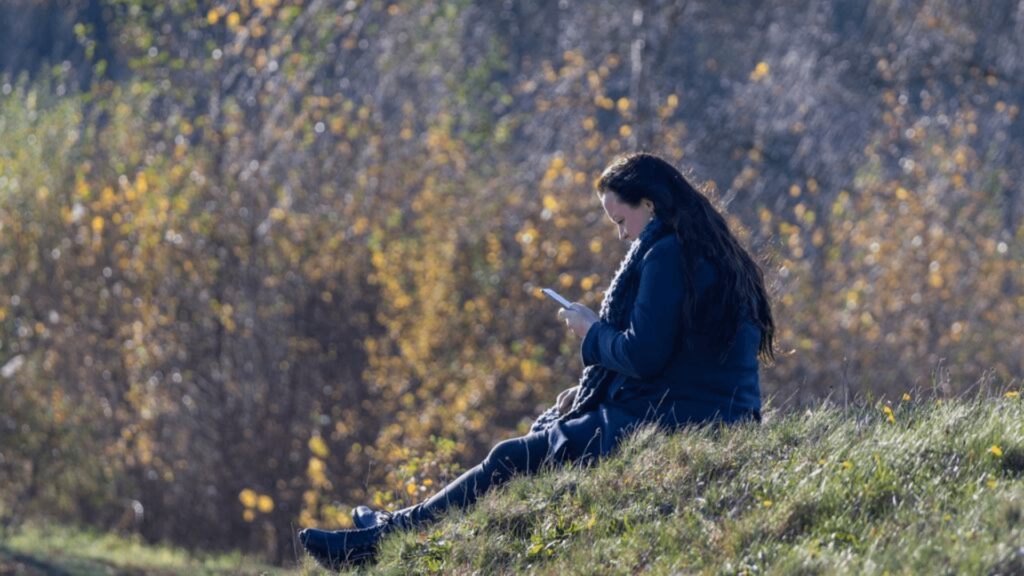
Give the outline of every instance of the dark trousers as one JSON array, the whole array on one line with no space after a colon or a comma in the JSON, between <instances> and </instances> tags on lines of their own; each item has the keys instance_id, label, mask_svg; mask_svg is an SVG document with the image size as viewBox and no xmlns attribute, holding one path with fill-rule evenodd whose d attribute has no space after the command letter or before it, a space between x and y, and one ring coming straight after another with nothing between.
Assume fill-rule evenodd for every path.
<instances>
[{"instance_id":1,"label":"dark trousers","mask_svg":"<svg viewBox=\"0 0 1024 576\"><path fill-rule=\"evenodd\" d=\"M496 445L482 462L469 470L426 501L398 512L414 525L437 520L443 513L452 508L464 509L472 505L481 496L491 489L503 485L517 475L533 475L546 464L578 463L589 464L612 450L624 430L634 424L635 420L622 412L602 406L599 410L567 422L558 422L549 430L503 441Z\"/></svg>"}]
</instances>

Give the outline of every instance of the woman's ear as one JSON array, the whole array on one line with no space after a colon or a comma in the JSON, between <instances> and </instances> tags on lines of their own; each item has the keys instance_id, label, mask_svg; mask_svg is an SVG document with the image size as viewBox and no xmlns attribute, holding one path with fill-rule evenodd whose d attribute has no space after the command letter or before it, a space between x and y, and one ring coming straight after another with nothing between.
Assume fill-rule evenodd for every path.
<instances>
[{"instance_id":1,"label":"woman's ear","mask_svg":"<svg viewBox=\"0 0 1024 576\"><path fill-rule=\"evenodd\" d=\"M652 218L654 215L654 205L652 200L646 198L641 201L641 204L649 214Z\"/></svg>"}]
</instances>

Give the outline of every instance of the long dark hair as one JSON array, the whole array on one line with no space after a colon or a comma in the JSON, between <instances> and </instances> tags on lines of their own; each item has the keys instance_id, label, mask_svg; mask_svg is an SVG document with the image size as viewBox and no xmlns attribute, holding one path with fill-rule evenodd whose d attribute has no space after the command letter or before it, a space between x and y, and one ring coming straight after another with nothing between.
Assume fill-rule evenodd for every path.
<instances>
[{"instance_id":1,"label":"long dark hair","mask_svg":"<svg viewBox=\"0 0 1024 576\"><path fill-rule=\"evenodd\" d=\"M612 161L601 175L597 188L597 194L615 193L620 202L636 208L645 197L654 204L654 215L671 228L683 250L683 262L686 296L682 321L689 326L695 325L701 311L696 310L696 293L694 278L697 257L702 256L715 267L720 277L721 288L711 296L719 300L721 316L703 323L724 354L731 346L743 319L744 303L750 308L750 318L761 331L757 357L768 363L774 359L774 322L761 268L734 236L723 216L705 195L697 191L679 171L666 161L652 154L640 152L624 155Z\"/></svg>"}]
</instances>

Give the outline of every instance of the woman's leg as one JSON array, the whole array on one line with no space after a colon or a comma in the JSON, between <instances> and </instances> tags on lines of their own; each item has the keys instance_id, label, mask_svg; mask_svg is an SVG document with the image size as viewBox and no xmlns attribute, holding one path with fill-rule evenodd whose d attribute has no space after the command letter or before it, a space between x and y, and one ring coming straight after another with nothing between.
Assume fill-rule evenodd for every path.
<instances>
[{"instance_id":1,"label":"woman's leg","mask_svg":"<svg viewBox=\"0 0 1024 576\"><path fill-rule=\"evenodd\" d=\"M532 433L525 436L506 440L497 444L480 464L470 469L426 501L396 513L396 520L403 524L408 520L408 526L434 521L451 508L465 509L475 503L478 498L491 489L504 484L517 475L527 475L536 473L547 459L549 443L548 433Z\"/></svg>"},{"instance_id":2,"label":"woman's leg","mask_svg":"<svg viewBox=\"0 0 1024 576\"><path fill-rule=\"evenodd\" d=\"M482 462L462 475L426 501L396 513L396 520L407 527L436 520L451 508L465 509L475 503L477 499L491 489L503 485L515 476L535 474L545 463L579 462L589 464L612 450L623 426L630 420L617 413L613 414L603 408L567 422L559 422L544 432L537 432L498 443Z\"/></svg>"},{"instance_id":3,"label":"woman's leg","mask_svg":"<svg viewBox=\"0 0 1024 576\"><path fill-rule=\"evenodd\" d=\"M546 433L534 433L526 436L504 441L495 446L485 460L449 484L440 492L422 503L394 513L376 513L371 525L357 530L328 531L310 528L300 532L299 539L306 550L324 566L335 568L345 562L359 562L373 557L379 538L396 529L407 530L417 525L435 521L445 512L453 507L466 508L475 502L478 497L492 488L505 483L515 475L535 473L545 461L548 450L548 437Z\"/></svg>"},{"instance_id":4,"label":"woman's leg","mask_svg":"<svg viewBox=\"0 0 1024 576\"><path fill-rule=\"evenodd\" d=\"M377 513L374 525L361 529L330 532L311 528L299 532L299 539L308 552L324 565L333 567L342 562L354 562L373 557L377 543L382 536L396 529L409 529L419 524L433 522L453 507L463 509L475 503L478 498L492 488L502 485L518 474L535 474L546 462L559 463L569 461L591 462L597 457L610 451L619 435L622 425L618 418L609 418L610 412L603 408L568 422L560 422L547 430L504 441L495 446L485 460L449 484L440 492L422 503L392 514Z\"/></svg>"}]
</instances>

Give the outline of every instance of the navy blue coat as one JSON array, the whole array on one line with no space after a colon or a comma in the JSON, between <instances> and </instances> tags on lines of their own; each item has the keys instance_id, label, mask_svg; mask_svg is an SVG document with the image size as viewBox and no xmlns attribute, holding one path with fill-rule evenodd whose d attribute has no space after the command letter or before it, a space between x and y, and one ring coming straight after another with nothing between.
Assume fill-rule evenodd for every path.
<instances>
[{"instance_id":1,"label":"navy blue coat","mask_svg":"<svg viewBox=\"0 0 1024 576\"><path fill-rule=\"evenodd\" d=\"M628 412L638 419L647 421L659 418L670 426L717 420L726 422L752 417L759 420L761 404L757 354L761 331L747 318L742 324L731 347L722 359L722 350L709 344L709 326L683 325L684 283L682 264L682 249L674 235L668 235L657 242L643 257L638 290L627 329L621 332L600 320L590 328L581 345L583 365L599 364L617 373L604 404ZM712 296L718 288L718 274L713 264L700 258L695 269L696 308L711 313L695 314L702 318L720 318L720 314L705 308L716 305Z\"/></svg>"}]
</instances>

